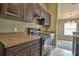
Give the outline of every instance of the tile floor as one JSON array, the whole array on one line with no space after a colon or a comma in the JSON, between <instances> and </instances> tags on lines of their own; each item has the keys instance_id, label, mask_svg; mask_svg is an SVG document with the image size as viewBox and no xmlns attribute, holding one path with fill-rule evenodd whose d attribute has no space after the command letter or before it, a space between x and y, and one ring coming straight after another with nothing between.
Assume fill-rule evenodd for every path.
<instances>
[{"instance_id":1,"label":"tile floor","mask_svg":"<svg viewBox=\"0 0 79 59\"><path fill-rule=\"evenodd\" d=\"M50 56L72 56L72 41L59 40L57 40L57 47L53 50L52 51Z\"/></svg>"},{"instance_id":2,"label":"tile floor","mask_svg":"<svg viewBox=\"0 0 79 59\"><path fill-rule=\"evenodd\" d=\"M67 50L65 49L59 48L55 48L52 52L50 56L72 56L72 51Z\"/></svg>"},{"instance_id":3,"label":"tile floor","mask_svg":"<svg viewBox=\"0 0 79 59\"><path fill-rule=\"evenodd\" d=\"M72 51L72 41L61 40L57 40L57 47L65 49Z\"/></svg>"}]
</instances>

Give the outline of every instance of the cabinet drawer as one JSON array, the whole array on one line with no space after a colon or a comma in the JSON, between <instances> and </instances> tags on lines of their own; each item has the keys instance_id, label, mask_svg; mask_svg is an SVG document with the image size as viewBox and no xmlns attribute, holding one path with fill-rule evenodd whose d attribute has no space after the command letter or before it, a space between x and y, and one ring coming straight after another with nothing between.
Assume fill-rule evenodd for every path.
<instances>
[{"instance_id":1,"label":"cabinet drawer","mask_svg":"<svg viewBox=\"0 0 79 59\"><path fill-rule=\"evenodd\" d=\"M39 40L35 40L37 41L34 41L30 44L35 45L41 42Z\"/></svg>"},{"instance_id":2,"label":"cabinet drawer","mask_svg":"<svg viewBox=\"0 0 79 59\"><path fill-rule=\"evenodd\" d=\"M26 44L22 44L20 45L15 46L11 48L10 49L10 50L13 54L13 52L18 52L22 50L26 49Z\"/></svg>"},{"instance_id":3,"label":"cabinet drawer","mask_svg":"<svg viewBox=\"0 0 79 59\"><path fill-rule=\"evenodd\" d=\"M10 55L13 56L19 56L24 55L25 57L26 53L26 50L25 49L17 52L10 52Z\"/></svg>"},{"instance_id":4,"label":"cabinet drawer","mask_svg":"<svg viewBox=\"0 0 79 59\"><path fill-rule=\"evenodd\" d=\"M10 50L10 54L17 54L21 53L26 52L26 48L22 48L20 49L21 48L14 50Z\"/></svg>"},{"instance_id":5,"label":"cabinet drawer","mask_svg":"<svg viewBox=\"0 0 79 59\"><path fill-rule=\"evenodd\" d=\"M38 44L32 46L32 49L37 47L41 47L40 46L39 42Z\"/></svg>"}]
</instances>

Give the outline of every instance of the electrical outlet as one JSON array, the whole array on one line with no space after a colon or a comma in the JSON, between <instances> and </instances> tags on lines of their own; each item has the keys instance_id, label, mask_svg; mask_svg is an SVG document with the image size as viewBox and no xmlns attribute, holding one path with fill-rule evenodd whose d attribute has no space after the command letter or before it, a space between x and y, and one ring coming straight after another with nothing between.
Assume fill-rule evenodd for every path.
<instances>
[{"instance_id":1,"label":"electrical outlet","mask_svg":"<svg viewBox=\"0 0 79 59\"><path fill-rule=\"evenodd\" d=\"M17 27L14 27L14 32L17 32Z\"/></svg>"}]
</instances>

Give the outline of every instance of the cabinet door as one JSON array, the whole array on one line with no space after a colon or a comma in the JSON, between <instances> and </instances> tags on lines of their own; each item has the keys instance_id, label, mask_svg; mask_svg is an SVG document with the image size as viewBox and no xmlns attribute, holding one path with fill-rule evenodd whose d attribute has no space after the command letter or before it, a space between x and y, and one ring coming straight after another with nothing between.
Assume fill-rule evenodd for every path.
<instances>
[{"instance_id":1,"label":"cabinet door","mask_svg":"<svg viewBox=\"0 0 79 59\"><path fill-rule=\"evenodd\" d=\"M40 15L41 11L40 13L40 8L41 6L39 4L35 3L33 5L33 19L37 17L40 17L41 13Z\"/></svg>"},{"instance_id":2,"label":"cabinet door","mask_svg":"<svg viewBox=\"0 0 79 59\"><path fill-rule=\"evenodd\" d=\"M2 6L3 6L1 2L0 4L0 14L2 14L2 8L3 10Z\"/></svg>"},{"instance_id":3,"label":"cabinet door","mask_svg":"<svg viewBox=\"0 0 79 59\"><path fill-rule=\"evenodd\" d=\"M35 40L37 41L32 42L31 52L31 56L40 56L40 41L39 40Z\"/></svg>"},{"instance_id":4,"label":"cabinet door","mask_svg":"<svg viewBox=\"0 0 79 59\"><path fill-rule=\"evenodd\" d=\"M40 47L36 47L32 49L31 52L31 56L40 56Z\"/></svg>"},{"instance_id":5,"label":"cabinet door","mask_svg":"<svg viewBox=\"0 0 79 59\"><path fill-rule=\"evenodd\" d=\"M37 13L38 14L40 14L40 5L36 3L34 3L33 6L33 11Z\"/></svg>"},{"instance_id":6,"label":"cabinet door","mask_svg":"<svg viewBox=\"0 0 79 59\"><path fill-rule=\"evenodd\" d=\"M45 18L45 13L43 12L45 12L43 8L41 7L40 6L41 16L43 18Z\"/></svg>"},{"instance_id":7,"label":"cabinet door","mask_svg":"<svg viewBox=\"0 0 79 59\"><path fill-rule=\"evenodd\" d=\"M44 25L48 25L48 17L47 12L44 12L44 18L45 20Z\"/></svg>"},{"instance_id":8,"label":"cabinet door","mask_svg":"<svg viewBox=\"0 0 79 59\"><path fill-rule=\"evenodd\" d=\"M24 5L24 20L31 21L32 21L33 16L32 13L32 4L31 3L27 4L29 3L25 4Z\"/></svg>"},{"instance_id":9,"label":"cabinet door","mask_svg":"<svg viewBox=\"0 0 79 59\"><path fill-rule=\"evenodd\" d=\"M47 17L47 23L49 27L51 24L51 16L48 12Z\"/></svg>"},{"instance_id":10,"label":"cabinet door","mask_svg":"<svg viewBox=\"0 0 79 59\"><path fill-rule=\"evenodd\" d=\"M8 3L4 4L4 14L10 15L13 16L20 17L20 4L18 3Z\"/></svg>"},{"instance_id":11,"label":"cabinet door","mask_svg":"<svg viewBox=\"0 0 79 59\"><path fill-rule=\"evenodd\" d=\"M50 24L51 18L51 17L49 13L46 13L45 20L46 18L45 23L45 25L50 26L51 22Z\"/></svg>"},{"instance_id":12,"label":"cabinet door","mask_svg":"<svg viewBox=\"0 0 79 59\"><path fill-rule=\"evenodd\" d=\"M22 18L23 20L24 14L24 3L21 3L20 6L20 18Z\"/></svg>"}]
</instances>

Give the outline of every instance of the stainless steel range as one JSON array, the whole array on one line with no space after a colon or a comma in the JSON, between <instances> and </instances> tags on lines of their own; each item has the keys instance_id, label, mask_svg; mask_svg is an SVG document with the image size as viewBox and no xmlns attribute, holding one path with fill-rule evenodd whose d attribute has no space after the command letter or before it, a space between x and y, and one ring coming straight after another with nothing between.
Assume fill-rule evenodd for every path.
<instances>
[{"instance_id":1,"label":"stainless steel range","mask_svg":"<svg viewBox=\"0 0 79 59\"><path fill-rule=\"evenodd\" d=\"M41 29L39 28L28 28L28 34L40 36L41 34Z\"/></svg>"}]
</instances>

